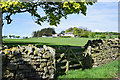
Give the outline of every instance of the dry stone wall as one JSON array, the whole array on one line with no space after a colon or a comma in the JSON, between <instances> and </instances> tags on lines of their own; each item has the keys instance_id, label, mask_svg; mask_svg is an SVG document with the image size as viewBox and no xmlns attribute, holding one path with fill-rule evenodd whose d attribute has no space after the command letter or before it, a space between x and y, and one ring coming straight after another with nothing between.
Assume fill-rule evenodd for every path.
<instances>
[{"instance_id":1,"label":"dry stone wall","mask_svg":"<svg viewBox=\"0 0 120 80\"><path fill-rule=\"evenodd\" d=\"M81 54L76 54L70 49L68 49L66 53L55 55L55 51L53 48L45 46L42 47L44 48L37 48L37 47L32 45L24 46L20 46L9 48L6 46L5 45L1 53L0 54L2 54L2 68L3 76L5 80L26 80L31 80L36 79L34 80L47 79L54 79L55 77L56 72L59 71L58 68L58 67L63 68L67 71L72 67L74 67L76 70L76 66L79 66L83 68L89 68L101 66L117 59L120 57L120 40L118 39L100 40L100 39L98 40L89 40L87 44L85 46L85 51ZM60 69L60 73L61 71L63 69ZM63 66L65 67L61 67L61 65ZM77 64L75 63L76 61L77 63ZM57 62L57 66L56 65ZM57 68L57 71L56 69Z\"/></svg>"},{"instance_id":2,"label":"dry stone wall","mask_svg":"<svg viewBox=\"0 0 120 80\"><path fill-rule=\"evenodd\" d=\"M48 47L44 45L43 48L36 48L38 47L31 45L27 45L29 46L23 46L13 47L9 49L4 49L1 53L3 57L2 58L3 70L2 68L3 72L3 78L9 80L7 79L14 80L21 80L25 79L27 80L31 80L36 79L34 80L47 79L53 79L55 76L56 67L55 64L55 50L53 48L49 47Z\"/></svg>"},{"instance_id":3,"label":"dry stone wall","mask_svg":"<svg viewBox=\"0 0 120 80\"><path fill-rule=\"evenodd\" d=\"M103 65L115 60L119 58L120 54L119 55L120 51L120 39L115 38L117 39L102 40L98 39L100 40L91 40L93 41L89 40L88 42L85 46L85 51L83 53L84 58L83 63L84 67L91 68L92 66L95 67Z\"/></svg>"}]
</instances>

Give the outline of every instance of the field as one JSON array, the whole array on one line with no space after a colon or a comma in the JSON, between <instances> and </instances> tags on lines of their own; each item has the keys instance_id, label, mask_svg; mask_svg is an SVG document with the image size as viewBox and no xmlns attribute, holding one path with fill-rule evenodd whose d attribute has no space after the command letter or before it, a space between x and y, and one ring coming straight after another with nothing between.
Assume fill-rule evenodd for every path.
<instances>
[{"instance_id":1,"label":"field","mask_svg":"<svg viewBox=\"0 0 120 80\"><path fill-rule=\"evenodd\" d=\"M38 46L45 45L54 46L52 47L57 46L84 46L87 42L89 40L93 40L98 38L53 38L47 37L49 38L45 38L39 37L41 38L36 38L22 39L3 39L3 44L12 46L23 45L33 44L37 44Z\"/></svg>"}]
</instances>

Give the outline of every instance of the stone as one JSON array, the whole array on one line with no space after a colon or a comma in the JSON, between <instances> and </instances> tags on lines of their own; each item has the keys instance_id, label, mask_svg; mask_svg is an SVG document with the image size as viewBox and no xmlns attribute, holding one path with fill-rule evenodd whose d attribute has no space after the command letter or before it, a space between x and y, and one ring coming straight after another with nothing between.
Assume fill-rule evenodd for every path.
<instances>
[{"instance_id":1,"label":"stone","mask_svg":"<svg viewBox=\"0 0 120 80\"><path fill-rule=\"evenodd\" d=\"M17 72L17 78L22 79L24 79L26 77L41 77L41 78L43 77L44 79L48 78L46 79L50 78L51 74L48 73L49 69L48 71L48 66L54 65L55 65L55 50L51 50L54 49L46 46L45 46L42 48L36 48L38 47L31 45L27 45L29 46L21 46L13 47L9 49L4 50L0 53L2 53L2 52L6 54L1 56L3 56L4 65L4 69L3 67L4 70L6 65L7 66L8 65L8 66L7 70L8 69L10 73L12 71ZM38 73L42 75L41 76L35 75L31 73L35 73L39 74L36 72L40 72ZM12 64L9 65L7 63L8 63L8 62ZM8 74L5 75L9 76L9 72ZM54 66L52 67L56 68ZM27 73L29 75L26 75ZM23 75L24 73L25 75Z\"/></svg>"}]
</instances>

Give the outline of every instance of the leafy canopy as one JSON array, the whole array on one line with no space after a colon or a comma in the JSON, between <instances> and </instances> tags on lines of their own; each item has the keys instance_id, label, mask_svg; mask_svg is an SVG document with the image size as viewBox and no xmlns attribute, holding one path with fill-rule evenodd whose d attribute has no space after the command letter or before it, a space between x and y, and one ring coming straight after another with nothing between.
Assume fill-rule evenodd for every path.
<instances>
[{"instance_id":1,"label":"leafy canopy","mask_svg":"<svg viewBox=\"0 0 120 80\"><path fill-rule=\"evenodd\" d=\"M53 25L57 26L57 24L60 24L60 20L63 16L66 20L67 19L67 15L72 14L76 14L83 13L81 14L86 15L86 11L87 9L86 5L93 5L94 2L78 2L72 1L56 2L45 2L46 0L44 2L44 0L40 2L41 1L35 1L29 2L27 1L25 2L17 0L2 0L0 3L1 4L3 5L1 6L0 7L1 9L2 7L2 12L3 14L6 13L6 15L3 20L6 20L8 25L9 24L12 22L11 16L14 14L15 15L17 13L29 12L34 19L37 24L41 25L41 21L42 22L46 21L47 22L51 25ZM46 15L42 16L37 12L39 8L42 8L44 10L45 14Z\"/></svg>"}]
</instances>

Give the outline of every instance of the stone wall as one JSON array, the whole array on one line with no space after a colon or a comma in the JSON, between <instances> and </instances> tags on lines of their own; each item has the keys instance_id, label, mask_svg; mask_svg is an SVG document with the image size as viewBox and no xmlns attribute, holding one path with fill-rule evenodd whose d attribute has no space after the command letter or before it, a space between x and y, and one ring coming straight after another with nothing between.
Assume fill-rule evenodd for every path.
<instances>
[{"instance_id":1,"label":"stone wall","mask_svg":"<svg viewBox=\"0 0 120 80\"><path fill-rule=\"evenodd\" d=\"M38 47L31 45L27 45L29 46L23 46L13 47L9 49L5 49L2 51L3 69L2 67L3 73L3 79L16 80L21 80L26 79L24 80L43 79L53 79L55 76L56 67L55 64L55 50L53 48L45 46L42 47L44 48L36 48Z\"/></svg>"},{"instance_id":2,"label":"stone wall","mask_svg":"<svg viewBox=\"0 0 120 80\"><path fill-rule=\"evenodd\" d=\"M84 58L83 63L84 67L91 68L93 66L94 67L101 66L115 60L119 58L120 54L119 55L120 51L120 40L118 39L112 39L106 40L102 40L98 39L100 40L91 40L93 41L89 40L88 42L85 46L85 51L83 53Z\"/></svg>"}]
</instances>

